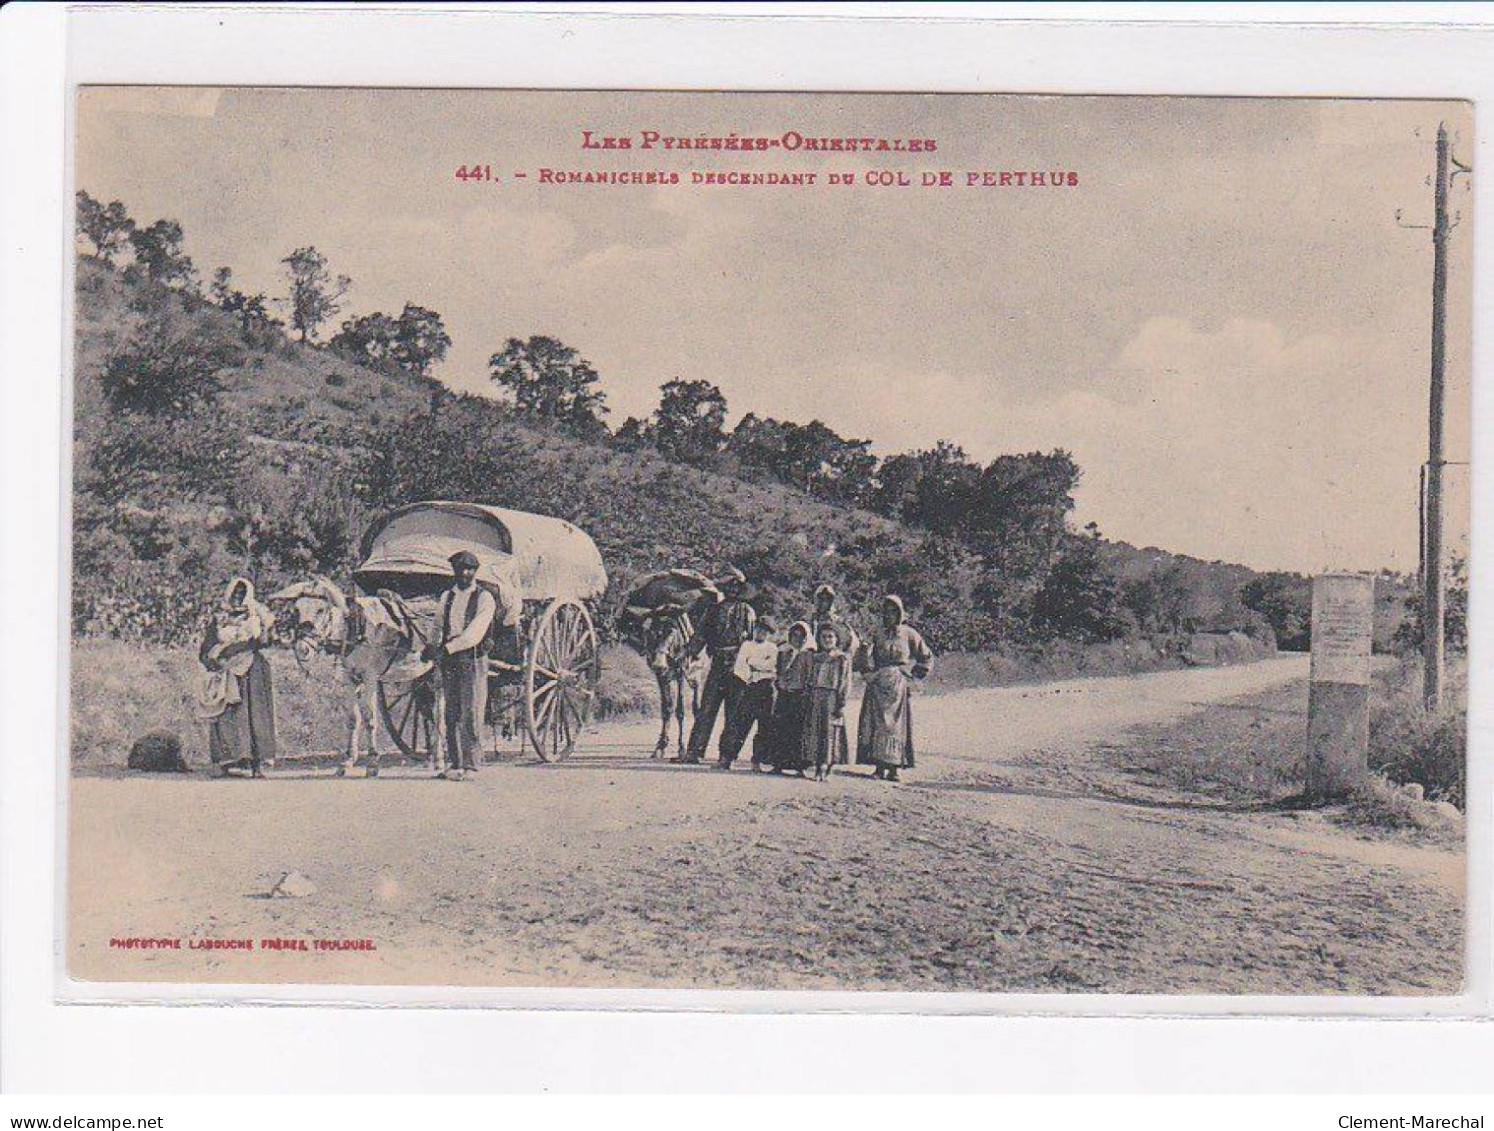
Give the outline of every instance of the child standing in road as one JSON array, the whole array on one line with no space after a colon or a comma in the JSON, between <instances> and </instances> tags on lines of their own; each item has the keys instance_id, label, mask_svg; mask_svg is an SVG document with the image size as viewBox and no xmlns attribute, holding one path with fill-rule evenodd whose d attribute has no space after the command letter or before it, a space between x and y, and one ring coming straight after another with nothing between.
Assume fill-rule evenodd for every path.
<instances>
[{"instance_id":1,"label":"child standing in road","mask_svg":"<svg viewBox=\"0 0 1494 1131\"><path fill-rule=\"evenodd\" d=\"M844 714L851 674L850 658L839 648L839 636L834 626L826 622L818 631L815 650L801 653L793 663L802 669L807 698L801 744L803 765L814 764L816 781L828 778L838 753L844 731Z\"/></svg>"}]
</instances>

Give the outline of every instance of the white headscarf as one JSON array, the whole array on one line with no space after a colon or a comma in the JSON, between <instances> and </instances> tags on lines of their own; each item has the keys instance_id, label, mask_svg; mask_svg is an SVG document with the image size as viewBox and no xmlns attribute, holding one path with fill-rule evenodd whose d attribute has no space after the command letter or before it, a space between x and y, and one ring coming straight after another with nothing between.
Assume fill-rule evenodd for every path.
<instances>
[{"instance_id":1,"label":"white headscarf","mask_svg":"<svg viewBox=\"0 0 1494 1131\"><path fill-rule=\"evenodd\" d=\"M901 624L905 622L906 618L906 612L904 603L900 597L896 595L889 594L883 598L883 607L890 604L894 605L898 612L898 623Z\"/></svg>"},{"instance_id":2,"label":"white headscarf","mask_svg":"<svg viewBox=\"0 0 1494 1131\"><path fill-rule=\"evenodd\" d=\"M268 635L274 624L274 613L265 605L257 600L254 585L247 577L234 577L225 588L219 609L220 636L226 624L231 624L235 635L245 641L263 639ZM244 600L242 608L235 607L233 603L234 592L241 585L244 589Z\"/></svg>"}]
</instances>

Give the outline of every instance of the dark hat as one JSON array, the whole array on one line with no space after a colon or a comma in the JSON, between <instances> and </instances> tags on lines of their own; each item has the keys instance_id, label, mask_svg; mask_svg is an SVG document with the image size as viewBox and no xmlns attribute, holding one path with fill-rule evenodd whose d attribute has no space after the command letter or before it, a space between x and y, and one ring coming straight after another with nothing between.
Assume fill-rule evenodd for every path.
<instances>
[{"instance_id":1,"label":"dark hat","mask_svg":"<svg viewBox=\"0 0 1494 1131\"><path fill-rule=\"evenodd\" d=\"M836 596L836 592L835 587L827 583L822 583L815 588L814 595L816 598L827 594L832 597Z\"/></svg>"},{"instance_id":2,"label":"dark hat","mask_svg":"<svg viewBox=\"0 0 1494 1131\"><path fill-rule=\"evenodd\" d=\"M777 631L777 624L771 616L766 615L756 618L755 627L760 627L771 633Z\"/></svg>"},{"instance_id":3,"label":"dark hat","mask_svg":"<svg viewBox=\"0 0 1494 1131\"><path fill-rule=\"evenodd\" d=\"M461 568L478 569L480 565L479 559L471 551L463 550L451 555L449 561L454 570Z\"/></svg>"}]
</instances>

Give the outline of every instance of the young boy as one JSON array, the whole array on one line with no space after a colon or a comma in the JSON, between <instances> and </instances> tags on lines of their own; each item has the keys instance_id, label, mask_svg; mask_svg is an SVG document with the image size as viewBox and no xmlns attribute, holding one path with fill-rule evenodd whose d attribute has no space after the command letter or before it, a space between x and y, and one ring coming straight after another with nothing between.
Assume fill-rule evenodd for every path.
<instances>
[{"instance_id":1,"label":"young boy","mask_svg":"<svg viewBox=\"0 0 1494 1131\"><path fill-rule=\"evenodd\" d=\"M777 670L778 649L771 639L776 626L770 617L761 617L754 624L752 639L741 644L730 678L741 685L736 688L739 704L735 717L735 726L723 739L718 769L729 770L746 741L749 732L756 723L757 732L754 738L753 765L758 766L771 759L771 726Z\"/></svg>"}]
</instances>

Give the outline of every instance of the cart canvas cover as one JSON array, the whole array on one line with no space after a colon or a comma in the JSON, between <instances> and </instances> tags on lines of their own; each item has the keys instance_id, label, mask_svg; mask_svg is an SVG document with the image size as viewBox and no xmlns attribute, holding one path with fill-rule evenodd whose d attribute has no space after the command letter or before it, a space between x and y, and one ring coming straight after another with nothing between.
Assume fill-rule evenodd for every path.
<instances>
[{"instance_id":1,"label":"cart canvas cover","mask_svg":"<svg viewBox=\"0 0 1494 1131\"><path fill-rule=\"evenodd\" d=\"M520 602L569 598L584 601L597 598L606 588L607 576L599 551L584 531L561 519L477 504L437 501L411 504L394 511L370 527L363 540L362 562L354 576L364 588L398 587L394 579L423 577L443 581L451 576L450 556L463 549L472 552L479 560L478 580L496 590L506 609L517 611Z\"/></svg>"}]
</instances>

